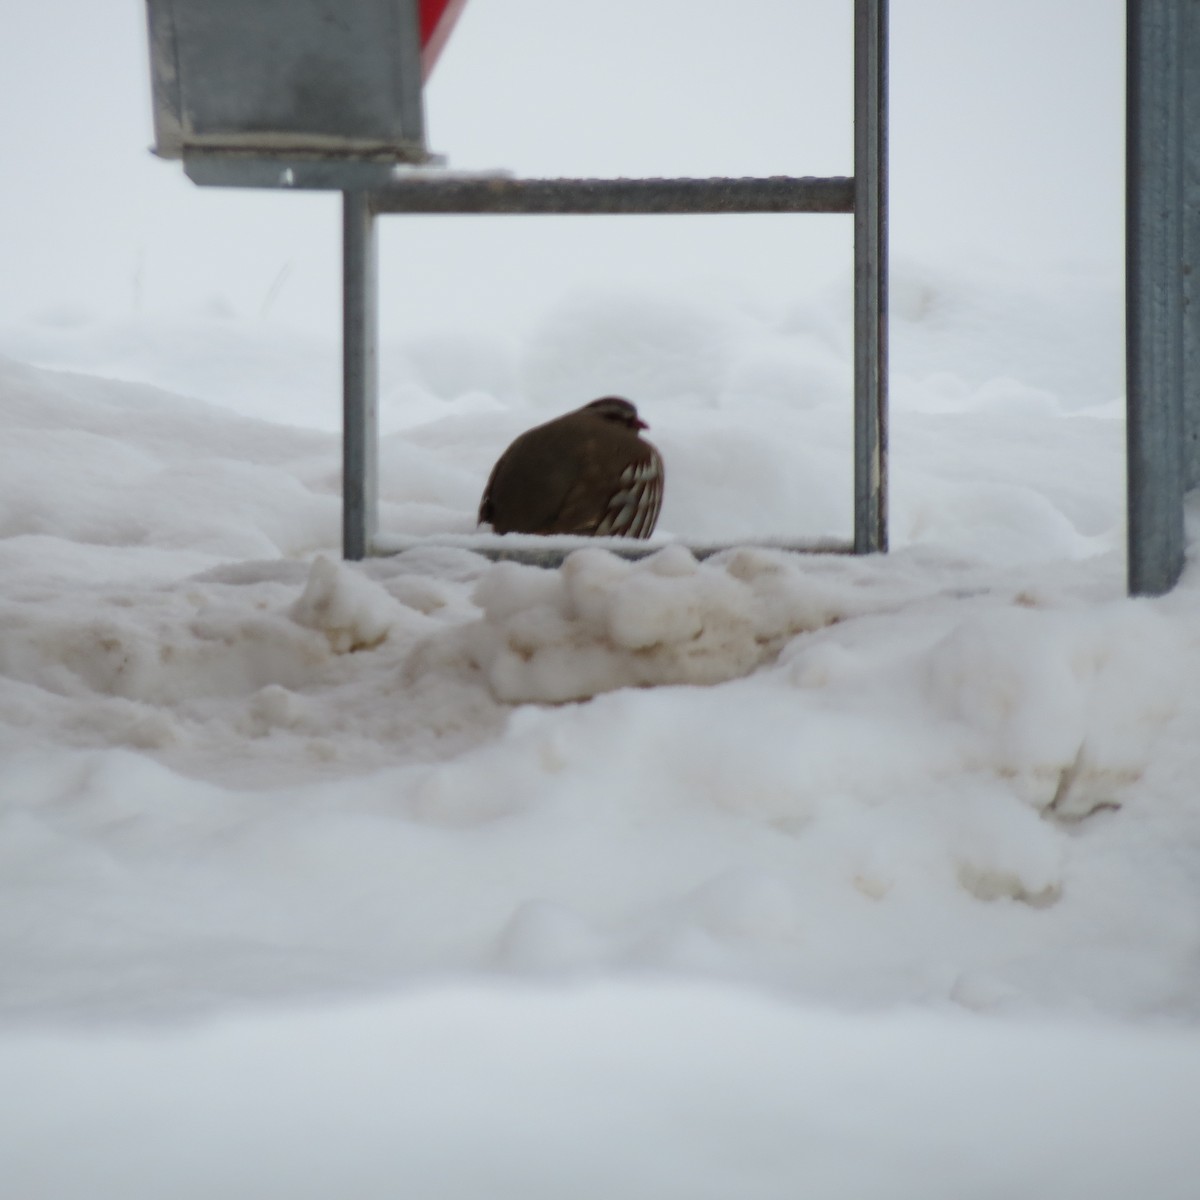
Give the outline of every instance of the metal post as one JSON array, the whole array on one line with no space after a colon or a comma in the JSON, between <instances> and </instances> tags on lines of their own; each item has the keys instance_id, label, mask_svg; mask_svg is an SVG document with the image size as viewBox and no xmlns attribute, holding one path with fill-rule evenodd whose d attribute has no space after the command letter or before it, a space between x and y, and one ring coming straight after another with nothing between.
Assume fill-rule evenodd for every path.
<instances>
[{"instance_id":1,"label":"metal post","mask_svg":"<svg viewBox=\"0 0 1200 1200\"><path fill-rule=\"evenodd\" d=\"M1189 0L1182 13L1182 46L1181 50L1183 101L1182 125L1183 143L1182 279L1183 359L1183 427L1184 487L1189 490L1200 486L1200 2Z\"/></svg>"},{"instance_id":2,"label":"metal post","mask_svg":"<svg viewBox=\"0 0 1200 1200\"><path fill-rule=\"evenodd\" d=\"M887 0L855 0L854 126L855 242L854 254L855 308L855 551L862 553L887 550L887 86Z\"/></svg>"},{"instance_id":3,"label":"metal post","mask_svg":"<svg viewBox=\"0 0 1200 1200\"><path fill-rule=\"evenodd\" d=\"M1128 583L1132 594L1162 594L1175 584L1183 565L1183 393L1183 48L1181 44L1181 4L1176 0L1127 0L1127 253L1126 270L1128 533Z\"/></svg>"},{"instance_id":4,"label":"metal post","mask_svg":"<svg viewBox=\"0 0 1200 1200\"><path fill-rule=\"evenodd\" d=\"M343 192L343 558L358 561L370 553L376 529L377 507L377 407L378 385L377 338L377 253L375 217L366 192Z\"/></svg>"}]
</instances>

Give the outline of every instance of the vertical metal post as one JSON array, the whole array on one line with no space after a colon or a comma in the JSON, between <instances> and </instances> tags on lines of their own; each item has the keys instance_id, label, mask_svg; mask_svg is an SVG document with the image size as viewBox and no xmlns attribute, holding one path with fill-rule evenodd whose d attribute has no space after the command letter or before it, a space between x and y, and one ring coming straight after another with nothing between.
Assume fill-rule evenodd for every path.
<instances>
[{"instance_id":1,"label":"vertical metal post","mask_svg":"<svg viewBox=\"0 0 1200 1200\"><path fill-rule=\"evenodd\" d=\"M377 467L378 457L377 430L378 364L377 251L375 217L367 192L343 192L343 557L349 560L360 560L370 553L376 527L378 491Z\"/></svg>"},{"instance_id":2,"label":"vertical metal post","mask_svg":"<svg viewBox=\"0 0 1200 1200\"><path fill-rule=\"evenodd\" d=\"M1183 281L1183 57L1180 0L1127 0L1127 178L1126 215L1128 582L1132 594L1160 594L1172 588L1183 565L1184 424Z\"/></svg>"},{"instance_id":3,"label":"vertical metal post","mask_svg":"<svg viewBox=\"0 0 1200 1200\"><path fill-rule=\"evenodd\" d=\"M1181 48L1182 90L1182 181L1183 195L1182 224L1183 418L1183 469L1185 490L1200 487L1200 0L1186 0L1182 17Z\"/></svg>"},{"instance_id":4,"label":"vertical metal post","mask_svg":"<svg viewBox=\"0 0 1200 1200\"><path fill-rule=\"evenodd\" d=\"M855 550L859 553L887 550L887 94L888 90L887 45L888 19L887 0L855 0L854 125L855 241L854 253L855 309Z\"/></svg>"}]
</instances>

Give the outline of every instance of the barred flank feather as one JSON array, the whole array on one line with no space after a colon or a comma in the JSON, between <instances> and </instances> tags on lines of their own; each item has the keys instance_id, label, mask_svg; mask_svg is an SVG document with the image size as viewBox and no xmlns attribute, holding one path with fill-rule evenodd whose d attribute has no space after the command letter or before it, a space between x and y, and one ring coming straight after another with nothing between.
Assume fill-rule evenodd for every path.
<instances>
[{"instance_id":1,"label":"barred flank feather","mask_svg":"<svg viewBox=\"0 0 1200 1200\"><path fill-rule=\"evenodd\" d=\"M628 536L638 538L648 538L654 527L661 506L663 475L659 455L655 452L640 463L628 466L621 472L618 489L608 499L604 515L595 531L596 535Z\"/></svg>"}]
</instances>

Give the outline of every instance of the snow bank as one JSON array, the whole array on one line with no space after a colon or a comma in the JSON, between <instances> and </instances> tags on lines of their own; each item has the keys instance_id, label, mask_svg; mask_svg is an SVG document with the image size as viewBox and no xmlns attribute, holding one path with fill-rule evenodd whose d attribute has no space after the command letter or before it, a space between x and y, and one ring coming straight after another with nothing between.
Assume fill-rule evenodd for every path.
<instances>
[{"instance_id":1,"label":"snow bank","mask_svg":"<svg viewBox=\"0 0 1200 1200\"><path fill-rule=\"evenodd\" d=\"M1156 604L1124 602L1118 555L1120 422L1045 399L1051 378L1010 386L943 375L906 379L896 434L897 550L880 560L739 548L699 563L678 544L635 564L590 547L549 573L433 546L362 564L337 562L337 442L139 387L0 364L0 412L10 434L0 596L0 817L7 839L0 1006L7 1013L178 1011L256 997L383 986L449 972L536 978L655 972L738 981L837 1005L941 1004L981 1011L1190 1014L1199 933L1191 897L1200 836L1188 802L1195 763L1193 580ZM680 356L721 327L711 351L722 381L699 409L686 371L642 357L657 439L671 459L675 530L707 537L835 532L848 513L848 424L839 372L846 332L818 305L776 322L698 302L680 311L668 342ZM427 419L384 438L383 528L423 532L467 528L493 456L532 415L484 395L427 396ZM547 331L527 370L604 352L575 308ZM480 386L487 362L455 374L429 343L421 388ZM953 313L956 291L945 287L929 313Z\"/></svg>"},{"instance_id":2,"label":"snow bank","mask_svg":"<svg viewBox=\"0 0 1200 1200\"><path fill-rule=\"evenodd\" d=\"M1200 924L1192 898L1200 835L1192 794L1200 706L1185 681L1199 667L1192 578L1169 601L1081 603L1081 593L1120 590L1119 563L1096 564L1055 589L1030 590L1005 574L906 551L878 560L739 552L703 565L678 548L634 566L588 551L565 574L491 565L467 552L423 550L371 564L237 564L168 586L127 584L5 602L13 638L0 639L0 708L7 754L0 775L4 891L0 1009L11 1018L76 1011L169 1014L254 998L412 984L445 974L546 979L658 975L748 983L802 1000L871 1008L905 1003L995 1013L1193 1016ZM748 676L703 686L619 687L582 704L502 703L472 650L529 612L535 653L552 655L538 686L575 676L603 682L641 654L677 670L701 636L670 643L688 615L718 605L761 662ZM540 606L562 604L571 585L595 642L553 645ZM714 641L721 670L735 660Z\"/></svg>"},{"instance_id":3,"label":"snow bank","mask_svg":"<svg viewBox=\"0 0 1200 1200\"><path fill-rule=\"evenodd\" d=\"M213 406L145 387L79 376L38 371L0 359L0 394L5 432L0 448L0 534L8 551L14 538L55 538L61 552L79 544L121 548L132 565L129 548L186 552L192 571L229 557L267 558L328 544L336 538L340 512L334 488L312 470L313 459L329 455L336 443L326 436L237 417Z\"/></svg>"},{"instance_id":4,"label":"snow bank","mask_svg":"<svg viewBox=\"0 0 1200 1200\"><path fill-rule=\"evenodd\" d=\"M837 620L844 613L832 589L807 581L791 555L743 549L701 564L683 547L671 546L632 564L603 550L580 550L570 555L558 573L504 563L489 573L475 595L484 616L466 634L472 655L498 699L508 702L559 702L582 699L622 687L673 684L713 684L740 677L775 655L790 636Z\"/></svg>"},{"instance_id":5,"label":"snow bank","mask_svg":"<svg viewBox=\"0 0 1200 1200\"><path fill-rule=\"evenodd\" d=\"M1078 613L1036 612L1026 607L984 613L963 622L931 650L926 668L929 693L934 708L969 731L973 759L1012 780L1030 801L1064 816L1081 816L1115 800L1122 787L1137 781L1150 761L1156 736L1177 709L1184 683L1177 666L1191 651L1186 634L1147 604L1130 603Z\"/></svg>"},{"instance_id":6,"label":"snow bank","mask_svg":"<svg viewBox=\"0 0 1200 1200\"><path fill-rule=\"evenodd\" d=\"M553 573L432 547L361 565L335 562L336 448L330 439L239 419L149 390L8 366L0 379L9 428L43 447L13 459L0 644L0 718L11 759L0 786L16 864L35 847L41 881L16 884L0 928L8 967L0 1005L65 1011L104 975L113 1012L139 1005L138 973L157 974L156 1004L169 1013L205 995L291 994L297 976L339 981L349 954L363 978L394 981L446 970L548 976L647 970L765 983L803 997L869 1004L934 997L967 1009L1173 1011L1195 944L1185 866L1147 882L1120 843L1137 830L1143 856L1190 854L1195 822L1173 798L1191 769L1189 665L1196 654L1190 608L1120 601L1120 562L1110 555L1063 567L1109 535L1099 462L1120 447L1101 419L1036 415L1053 451L1084 465L1041 484L1025 424L974 411L975 390L930 385L922 435L942 460L939 500L918 538L938 544L873 560L742 548L699 563L679 545L632 564L590 547ZM452 414L384 442L399 477L384 514L450 513L467 523L500 414ZM968 556L958 551L963 511L1009 517L965 455L964 412L1017 457L1024 491L1059 519ZM768 440L712 481L756 512L773 493ZM93 913L124 929L127 905L159 914L99 952L96 977L76 964ZM681 424L673 434L682 504L720 465ZM75 900L31 942L22 912L43 907L47 890ZM808 424L810 462L835 410L822 398L788 417ZM161 867L204 828L202 863L171 882ZM266 984L254 960L282 942L302 949ZM1057 555L1060 566L1015 572L1002 563ZM279 557L307 544L324 549L308 563ZM180 498L185 478L207 493L204 506ZM777 423L781 410L764 394L761 417ZM184 954L197 967L151 968ZM824 346L813 314L803 337ZM251 544L267 557L237 562Z\"/></svg>"},{"instance_id":7,"label":"snow bank","mask_svg":"<svg viewBox=\"0 0 1200 1200\"><path fill-rule=\"evenodd\" d=\"M850 296L843 283L773 306L725 287L697 287L690 295L629 283L553 297L520 350L457 327L385 346L382 354L381 529L391 534L470 532L490 466L518 432L603 393L626 391L637 403L672 473L659 530L698 541L847 539L853 522ZM900 262L893 278L892 546L932 545L1015 565L1091 556L1119 547L1123 516L1120 332L1120 276L1078 266L1038 276L979 264L975 272ZM76 471L85 494L50 498L33 531L71 533L92 517L92 537L199 542L207 553L247 557L312 553L336 545L338 466L329 439L295 425L334 429L340 410L337 345L238 320L180 322L146 318L0 330L0 345L44 363L146 380L276 424L208 420L211 408L141 388L136 421L120 422L122 383L43 375L45 390L76 393L71 428L106 436L99 445L36 433L38 452ZM148 498L154 471L170 439L157 436L186 406L197 447L225 446L176 480L178 503L192 518L183 530ZM250 457L277 468L273 489L255 494L231 464ZM31 395L29 429L44 430L37 392ZM950 452L945 437L947 420L956 428ZM100 430L94 405L110 417Z\"/></svg>"}]
</instances>

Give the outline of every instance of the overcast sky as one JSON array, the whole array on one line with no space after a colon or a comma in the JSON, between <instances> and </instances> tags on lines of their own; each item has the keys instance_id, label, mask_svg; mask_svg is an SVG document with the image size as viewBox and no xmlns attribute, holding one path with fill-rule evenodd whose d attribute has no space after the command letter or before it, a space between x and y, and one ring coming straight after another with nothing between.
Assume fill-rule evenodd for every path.
<instances>
[{"instance_id":1,"label":"overcast sky","mask_svg":"<svg viewBox=\"0 0 1200 1200\"><path fill-rule=\"evenodd\" d=\"M338 210L336 197L199 189L186 180L178 164L153 159L143 6L135 0L3 0L5 34L0 46L0 130L5 186L0 192L5 268L0 274L0 321L218 311L337 336ZM851 170L851 0L602 0L470 0L426 95L429 142L458 168L504 167L528 174L849 174ZM1026 262L1057 259L1119 264L1122 232L1123 10L1120 0L892 0L892 243L895 260L950 258ZM464 329L514 335L575 287L600 285L685 291L701 280L775 301L849 271L849 218L803 216L787 218L387 218L383 244L384 317L390 330Z\"/></svg>"}]
</instances>

